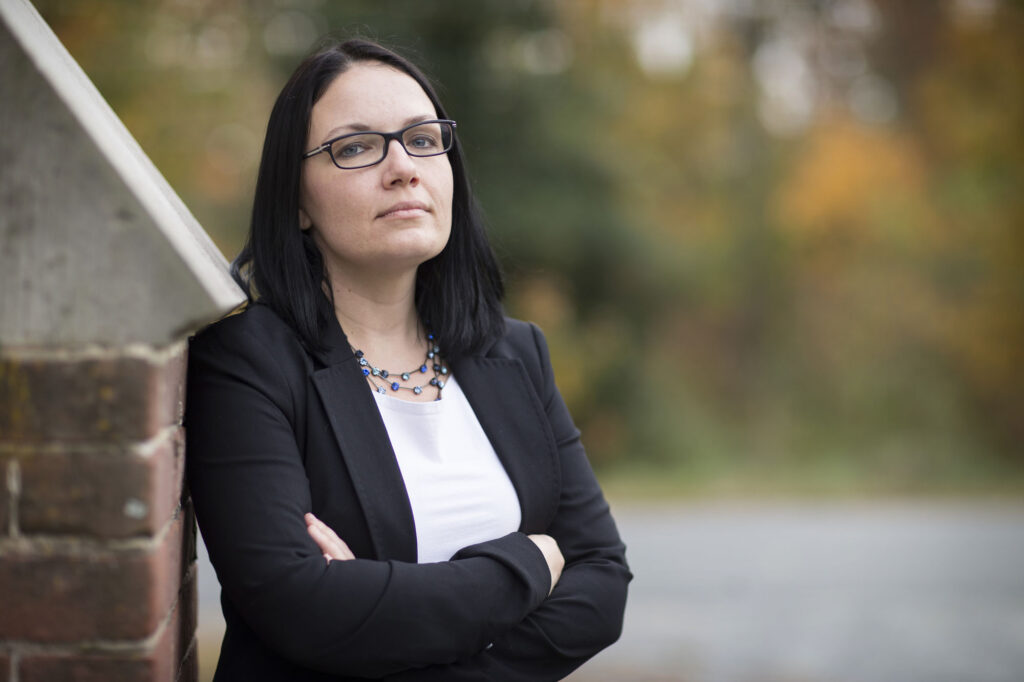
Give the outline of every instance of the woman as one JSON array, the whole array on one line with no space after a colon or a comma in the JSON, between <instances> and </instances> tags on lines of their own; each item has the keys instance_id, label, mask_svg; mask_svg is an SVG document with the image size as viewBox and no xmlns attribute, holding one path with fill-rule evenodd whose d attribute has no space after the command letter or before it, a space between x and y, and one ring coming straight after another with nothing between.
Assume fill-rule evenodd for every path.
<instances>
[{"instance_id":1,"label":"woman","mask_svg":"<svg viewBox=\"0 0 1024 682\"><path fill-rule=\"evenodd\" d=\"M215 680L559 680L619 636L628 580L624 549L554 380L544 339L535 326L502 318L502 281L475 208L454 127L426 79L408 61L369 41L348 41L312 55L300 65L277 99L268 125L248 242L232 271L251 297L247 309L207 328L192 340L186 409L187 477L197 517L221 586L226 629Z\"/></svg>"}]
</instances>

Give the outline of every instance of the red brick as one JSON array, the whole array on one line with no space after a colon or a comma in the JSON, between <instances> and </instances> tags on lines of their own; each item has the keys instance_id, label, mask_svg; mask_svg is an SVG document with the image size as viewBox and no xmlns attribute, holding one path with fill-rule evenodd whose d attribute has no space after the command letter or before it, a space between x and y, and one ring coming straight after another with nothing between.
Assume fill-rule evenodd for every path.
<instances>
[{"instance_id":1,"label":"red brick","mask_svg":"<svg viewBox=\"0 0 1024 682\"><path fill-rule=\"evenodd\" d=\"M9 546L0 557L0 639L18 639L40 642L68 642L86 639L142 639L153 633L174 602L179 592L183 544L190 532L179 515L158 546L148 549L109 550L83 545L68 547L36 540Z\"/></svg>"},{"instance_id":2,"label":"red brick","mask_svg":"<svg viewBox=\"0 0 1024 682\"><path fill-rule=\"evenodd\" d=\"M149 439L164 427L181 421L185 364L184 353L178 353L164 360L156 361L133 357L70 359L55 357L51 359L23 358L12 355L0 358L0 438L12 443L89 442L113 443Z\"/></svg>"},{"instance_id":3,"label":"red brick","mask_svg":"<svg viewBox=\"0 0 1024 682\"><path fill-rule=\"evenodd\" d=\"M172 670L169 665L169 660L162 659L154 652L147 655L117 654L72 656L35 656L21 659L20 671L20 682L107 682L114 680L121 682L152 682L156 680L172 680Z\"/></svg>"},{"instance_id":4,"label":"red brick","mask_svg":"<svg viewBox=\"0 0 1024 682\"><path fill-rule=\"evenodd\" d=\"M123 451L93 452L39 453L20 457L21 487L18 516L20 531L25 534L68 534L91 535L107 538L122 538L137 535L153 535L169 520L180 501L183 471L183 435L180 428L173 437L165 439L153 452L145 456Z\"/></svg>"},{"instance_id":5,"label":"red brick","mask_svg":"<svg viewBox=\"0 0 1024 682\"><path fill-rule=\"evenodd\" d=\"M107 682L115 680L119 682L151 682L175 679L180 667L179 660L186 652L184 647L180 646L181 620L183 614L176 608L157 641L151 648L141 648L137 651L117 652L84 651L80 653L58 655L52 654L22 655L19 668L19 682Z\"/></svg>"},{"instance_id":6,"label":"red brick","mask_svg":"<svg viewBox=\"0 0 1024 682\"><path fill-rule=\"evenodd\" d=\"M174 424L181 423L184 415L185 393L185 380L187 373L187 348L183 348L169 357L162 368L158 394L157 413L166 417L164 424Z\"/></svg>"}]
</instances>

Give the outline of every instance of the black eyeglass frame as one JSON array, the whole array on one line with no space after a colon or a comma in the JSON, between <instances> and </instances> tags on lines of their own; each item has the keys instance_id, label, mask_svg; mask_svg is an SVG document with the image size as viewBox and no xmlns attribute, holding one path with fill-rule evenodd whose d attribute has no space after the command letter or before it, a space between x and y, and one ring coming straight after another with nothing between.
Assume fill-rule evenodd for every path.
<instances>
[{"instance_id":1,"label":"black eyeglass frame","mask_svg":"<svg viewBox=\"0 0 1024 682\"><path fill-rule=\"evenodd\" d=\"M302 159L304 160L326 151L336 167L342 170L352 170L374 166L382 162L386 159L392 140L397 140L405 152L413 157L423 158L442 155L450 151L454 145L455 133L457 126L456 121L448 119L429 119L414 123L398 131L388 133L377 131L360 131L346 134L332 138L316 148L303 154ZM342 139L376 133L384 138L384 151L381 158L371 163L358 166L341 166L335 158L331 149L336 142ZM448 124L452 127L447 147L441 151L424 154L414 153L408 149L404 143L403 137L404 133L414 128L433 123Z\"/></svg>"}]
</instances>

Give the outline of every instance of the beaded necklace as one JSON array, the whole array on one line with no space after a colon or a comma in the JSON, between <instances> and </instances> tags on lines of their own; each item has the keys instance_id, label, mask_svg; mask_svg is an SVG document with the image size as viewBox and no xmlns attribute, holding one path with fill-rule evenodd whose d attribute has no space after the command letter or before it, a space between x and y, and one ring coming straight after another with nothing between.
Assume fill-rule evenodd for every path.
<instances>
[{"instance_id":1,"label":"beaded necklace","mask_svg":"<svg viewBox=\"0 0 1024 682\"><path fill-rule=\"evenodd\" d=\"M440 355L440 347L434 343L434 334L427 333L428 345L424 361L421 365L406 372L393 372L373 365L365 356L362 350L353 349L354 354L357 359L363 374L378 394L386 394L388 387L394 392L401 390L409 390L419 396L427 386L434 386L438 392L435 400L441 400L441 392L445 385L444 377L448 376L449 371ZM431 367L434 375L427 384L409 386L405 386L393 379L398 376L404 381L410 381L415 374L426 374ZM374 377L385 380L385 384L378 384Z\"/></svg>"}]
</instances>

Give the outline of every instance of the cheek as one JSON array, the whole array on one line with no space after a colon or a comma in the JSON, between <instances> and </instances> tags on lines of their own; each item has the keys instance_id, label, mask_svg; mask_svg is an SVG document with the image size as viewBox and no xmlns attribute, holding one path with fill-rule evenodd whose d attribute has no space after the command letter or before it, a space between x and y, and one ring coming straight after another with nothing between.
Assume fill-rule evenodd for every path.
<instances>
[{"instance_id":1,"label":"cheek","mask_svg":"<svg viewBox=\"0 0 1024 682\"><path fill-rule=\"evenodd\" d=\"M319 205L317 188L313 182L305 173L300 179L299 198L299 205L300 211L313 218L319 214Z\"/></svg>"},{"instance_id":2,"label":"cheek","mask_svg":"<svg viewBox=\"0 0 1024 682\"><path fill-rule=\"evenodd\" d=\"M454 183L452 171L448 166L442 180L441 185L441 197L450 223L454 198Z\"/></svg>"},{"instance_id":3,"label":"cheek","mask_svg":"<svg viewBox=\"0 0 1024 682\"><path fill-rule=\"evenodd\" d=\"M353 191L341 185L338 178L328 178L311 177L304 178L300 186L300 209L306 213L315 225L322 227L339 222L343 222L353 214L358 213L358 204L354 201L359 195L358 191Z\"/></svg>"}]
</instances>

